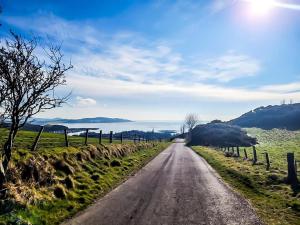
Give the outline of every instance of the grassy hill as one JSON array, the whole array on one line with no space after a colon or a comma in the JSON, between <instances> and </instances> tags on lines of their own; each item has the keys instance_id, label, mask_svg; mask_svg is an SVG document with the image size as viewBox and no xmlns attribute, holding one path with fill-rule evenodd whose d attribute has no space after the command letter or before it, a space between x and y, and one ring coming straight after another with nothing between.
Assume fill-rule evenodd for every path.
<instances>
[{"instance_id":1,"label":"grassy hill","mask_svg":"<svg viewBox=\"0 0 300 225\"><path fill-rule=\"evenodd\" d=\"M295 104L287 104L270 106L264 107L260 107L244 114L241 116L228 122L229 124L236 125L242 127L248 128L255 127L265 129L272 129L274 128L292 130L300 130L300 103Z\"/></svg>"},{"instance_id":2,"label":"grassy hill","mask_svg":"<svg viewBox=\"0 0 300 225\"><path fill-rule=\"evenodd\" d=\"M241 157L228 157L221 151L207 147L194 146L193 149L207 160L229 184L250 200L265 223L269 225L300 225L300 189L291 186L285 183L287 175L287 171L286 152L295 152L295 158L300 162L300 131L290 131L277 129L269 130L264 130L256 128L246 129L249 135L257 138L259 144L256 146L259 163L252 165L252 148L245 148L248 153L248 160L244 159L243 149L241 149ZM271 164L270 171L266 170L265 158L264 155L265 151L269 153ZM299 169L297 174L300 175ZM298 162L298 168L300 165Z\"/></svg>"},{"instance_id":3,"label":"grassy hill","mask_svg":"<svg viewBox=\"0 0 300 225\"><path fill-rule=\"evenodd\" d=\"M5 185L8 191L6 200L0 200L0 224L59 224L65 219L73 215L90 204L97 198L105 194L128 176L140 168L153 157L157 155L160 151L166 148L169 143L160 143L156 142L148 143L142 142L134 144L131 140L122 144L118 141L112 144L108 144L106 139L100 146L97 138L88 139L91 144L84 146L82 137L72 137L73 146L69 147L63 147L64 141L64 136L60 134L43 133L41 143L36 151L30 151L31 144L32 140L36 137L37 133L26 131L22 131L18 134L16 145L13 152L12 159L8 172L8 183ZM4 129L0 129L1 143L5 142L3 138L8 131ZM77 140L80 144L74 147Z\"/></svg>"}]
</instances>

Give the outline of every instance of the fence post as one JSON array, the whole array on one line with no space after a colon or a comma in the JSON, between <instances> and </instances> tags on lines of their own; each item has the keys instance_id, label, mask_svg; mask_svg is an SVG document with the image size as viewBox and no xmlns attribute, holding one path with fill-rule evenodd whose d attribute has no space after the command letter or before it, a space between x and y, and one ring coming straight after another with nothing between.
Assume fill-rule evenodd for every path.
<instances>
[{"instance_id":1,"label":"fence post","mask_svg":"<svg viewBox=\"0 0 300 225\"><path fill-rule=\"evenodd\" d=\"M245 147L244 150L244 159L248 159L247 151Z\"/></svg>"},{"instance_id":2,"label":"fence post","mask_svg":"<svg viewBox=\"0 0 300 225\"><path fill-rule=\"evenodd\" d=\"M99 144L102 144L102 130L100 130L99 133Z\"/></svg>"},{"instance_id":3,"label":"fence post","mask_svg":"<svg viewBox=\"0 0 300 225\"><path fill-rule=\"evenodd\" d=\"M120 140L122 144L123 142L123 133L121 133Z\"/></svg>"},{"instance_id":4,"label":"fence post","mask_svg":"<svg viewBox=\"0 0 300 225\"><path fill-rule=\"evenodd\" d=\"M232 151L233 156L235 152L234 150L234 147L232 147L231 149Z\"/></svg>"},{"instance_id":5,"label":"fence post","mask_svg":"<svg viewBox=\"0 0 300 225\"><path fill-rule=\"evenodd\" d=\"M68 138L67 129L64 129L65 142L65 146L68 147L69 147L69 143Z\"/></svg>"},{"instance_id":6,"label":"fence post","mask_svg":"<svg viewBox=\"0 0 300 225\"><path fill-rule=\"evenodd\" d=\"M40 130L35 140L31 150L34 151L35 151L38 143L41 135L44 129L44 126L41 126Z\"/></svg>"},{"instance_id":7,"label":"fence post","mask_svg":"<svg viewBox=\"0 0 300 225\"><path fill-rule=\"evenodd\" d=\"M267 166L266 164L266 170L268 171L270 168L270 164L269 155L267 151L265 154L266 162Z\"/></svg>"},{"instance_id":8,"label":"fence post","mask_svg":"<svg viewBox=\"0 0 300 225\"><path fill-rule=\"evenodd\" d=\"M89 144L88 143L88 135L89 129L86 129L85 140L85 145Z\"/></svg>"},{"instance_id":9,"label":"fence post","mask_svg":"<svg viewBox=\"0 0 300 225\"><path fill-rule=\"evenodd\" d=\"M287 153L288 172L287 182L291 184L296 184L298 183L297 174L295 166L294 153Z\"/></svg>"},{"instance_id":10,"label":"fence post","mask_svg":"<svg viewBox=\"0 0 300 225\"><path fill-rule=\"evenodd\" d=\"M253 147L253 165L257 163L257 154L255 146L251 146Z\"/></svg>"},{"instance_id":11,"label":"fence post","mask_svg":"<svg viewBox=\"0 0 300 225\"><path fill-rule=\"evenodd\" d=\"M113 141L113 131L110 131L109 142L110 143L114 142Z\"/></svg>"},{"instance_id":12,"label":"fence post","mask_svg":"<svg viewBox=\"0 0 300 225\"><path fill-rule=\"evenodd\" d=\"M240 151L238 145L237 148L237 157L240 157Z\"/></svg>"},{"instance_id":13,"label":"fence post","mask_svg":"<svg viewBox=\"0 0 300 225\"><path fill-rule=\"evenodd\" d=\"M139 142L141 142L141 136L139 134L138 141Z\"/></svg>"}]
</instances>

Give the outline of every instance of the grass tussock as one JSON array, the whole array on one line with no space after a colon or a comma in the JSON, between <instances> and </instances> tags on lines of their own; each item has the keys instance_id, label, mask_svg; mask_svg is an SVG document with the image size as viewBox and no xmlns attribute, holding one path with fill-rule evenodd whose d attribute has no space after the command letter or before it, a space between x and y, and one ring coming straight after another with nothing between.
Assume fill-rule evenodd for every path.
<instances>
[{"instance_id":1,"label":"grass tussock","mask_svg":"<svg viewBox=\"0 0 300 225\"><path fill-rule=\"evenodd\" d=\"M0 202L0 224L58 224L63 220L73 215L77 212L83 209L97 198L105 194L134 171L140 168L152 157L153 157L166 147L168 143L127 143L123 144L113 144L93 145L83 146L79 148L71 147L58 147L50 149L39 149L39 151L34 152L24 149L19 149L14 152L8 173L10 178L7 187L8 191L6 200Z\"/></svg>"}]
</instances>

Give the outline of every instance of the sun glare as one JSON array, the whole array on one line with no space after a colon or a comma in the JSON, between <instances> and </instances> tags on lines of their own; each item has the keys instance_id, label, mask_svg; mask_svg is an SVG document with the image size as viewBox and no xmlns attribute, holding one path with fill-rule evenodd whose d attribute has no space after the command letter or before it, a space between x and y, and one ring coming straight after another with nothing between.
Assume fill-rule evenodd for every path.
<instances>
[{"instance_id":1,"label":"sun glare","mask_svg":"<svg viewBox=\"0 0 300 225\"><path fill-rule=\"evenodd\" d=\"M274 1L272 0L250 0L248 1L250 4L250 11L253 16L255 16L259 17L268 15L270 12L274 7Z\"/></svg>"}]
</instances>

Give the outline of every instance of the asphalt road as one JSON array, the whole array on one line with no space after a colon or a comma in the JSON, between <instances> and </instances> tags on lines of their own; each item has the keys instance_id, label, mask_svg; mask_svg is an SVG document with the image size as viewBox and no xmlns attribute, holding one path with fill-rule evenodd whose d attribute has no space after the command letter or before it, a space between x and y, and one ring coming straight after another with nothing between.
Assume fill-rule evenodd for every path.
<instances>
[{"instance_id":1,"label":"asphalt road","mask_svg":"<svg viewBox=\"0 0 300 225\"><path fill-rule=\"evenodd\" d=\"M97 225L207 225L248 225L262 224L248 202L226 185L222 181L211 167L200 157L190 149L185 147L184 143L174 143L155 158L135 175L107 195L66 223L64 224Z\"/></svg>"}]
</instances>

